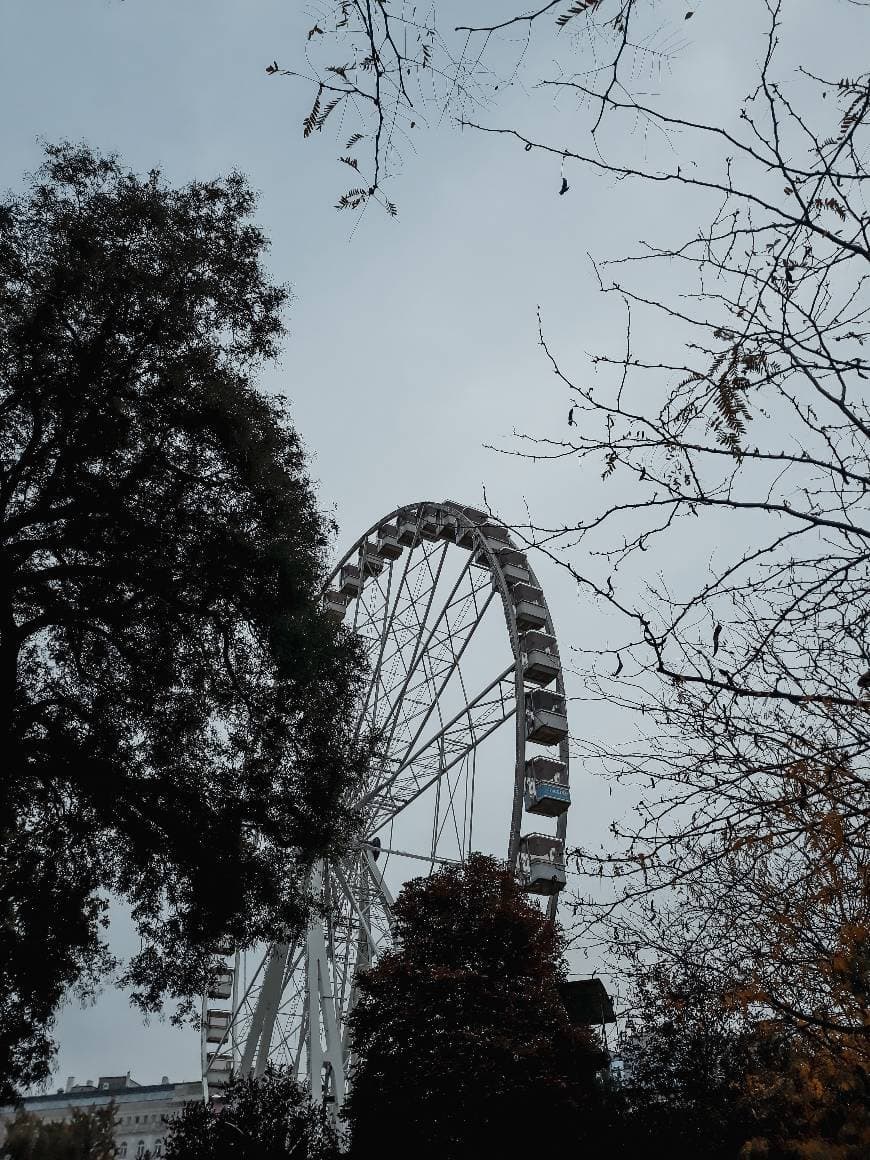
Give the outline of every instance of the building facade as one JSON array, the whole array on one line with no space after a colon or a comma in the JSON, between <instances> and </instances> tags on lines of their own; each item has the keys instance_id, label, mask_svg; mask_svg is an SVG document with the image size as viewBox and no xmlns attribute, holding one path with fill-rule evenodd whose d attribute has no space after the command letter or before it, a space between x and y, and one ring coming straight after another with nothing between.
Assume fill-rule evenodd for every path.
<instances>
[{"instance_id":1,"label":"building facade","mask_svg":"<svg viewBox=\"0 0 870 1160\"><path fill-rule=\"evenodd\" d=\"M166 1076L159 1085L140 1085L128 1075L124 1076L103 1076L95 1083L89 1080L79 1085L71 1076L65 1087L52 1094L25 1097L20 1105L26 1111L42 1120L55 1122L67 1119L74 1107L84 1110L115 1104L115 1138L121 1160L143 1160L147 1155L156 1160L163 1154L167 1119L178 1114L185 1103L203 1098L201 1082L171 1083ZM10 1106L0 1107L0 1141L5 1135L5 1125L13 1119L17 1109Z\"/></svg>"}]
</instances>

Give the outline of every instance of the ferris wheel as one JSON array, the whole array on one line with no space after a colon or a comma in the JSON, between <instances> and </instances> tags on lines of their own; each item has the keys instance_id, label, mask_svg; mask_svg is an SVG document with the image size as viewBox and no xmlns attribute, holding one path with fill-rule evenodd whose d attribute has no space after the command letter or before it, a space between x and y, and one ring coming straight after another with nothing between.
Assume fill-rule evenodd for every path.
<instances>
[{"instance_id":1,"label":"ferris wheel","mask_svg":"<svg viewBox=\"0 0 870 1160\"><path fill-rule=\"evenodd\" d=\"M565 878L565 832L570 798L567 712L558 646L543 591L525 553L514 544L507 528L476 508L446 501L409 504L385 516L357 541L336 567L324 596L327 614L351 627L365 645L370 673L356 725L358 736L373 739L375 756L356 805L364 822L358 839L338 858L320 861L312 869L310 889L321 905L300 937L241 954L230 951L203 999L201 1026L202 1087L205 1098L235 1075L260 1075L270 1061L287 1066L337 1113L344 1102L352 1059L347 1024L356 1000L356 976L391 945L393 900L404 882L446 864L464 861L475 849L504 859L552 918Z\"/></svg>"}]
</instances>

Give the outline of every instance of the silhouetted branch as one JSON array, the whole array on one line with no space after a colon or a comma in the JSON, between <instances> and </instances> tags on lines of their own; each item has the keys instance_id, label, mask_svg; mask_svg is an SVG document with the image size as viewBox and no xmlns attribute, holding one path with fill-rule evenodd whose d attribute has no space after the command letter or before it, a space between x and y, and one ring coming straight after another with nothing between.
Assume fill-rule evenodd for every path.
<instances>
[{"instance_id":1,"label":"silhouetted branch","mask_svg":"<svg viewBox=\"0 0 870 1160\"><path fill-rule=\"evenodd\" d=\"M597 937L637 969L653 955L687 972L706 970L729 982L735 1003L774 1013L810 1035L847 1037L865 1061L870 995L863 980L870 927L870 591L870 409L867 404L870 260L866 154L870 127L870 76L826 80L805 68L787 90L774 74L780 7L769 4L770 23L757 86L741 105L737 129L678 115L607 93L601 98L615 118L640 112L648 123L692 135L691 155L708 160L668 167L559 146L511 128L472 126L613 178L678 189L697 202L708 223L677 245L644 244L640 253L596 265L600 289L628 311L623 349L591 353L588 368L569 374L540 327L543 355L570 398L567 437L528 437L507 452L539 460L575 458L587 481L597 471L606 490L570 526L529 523L523 530L616 625L608 639L577 652L583 699L619 714L624 745L603 737L577 739L577 755L631 799L632 809L612 826L610 848L578 848L576 868L590 877L591 896L575 898L578 941ZM663 263L691 279L686 292L669 298L650 287L649 263ZM673 340L671 357L646 356L637 337L645 317ZM550 83L594 95L585 83L562 79ZM709 565L698 558L701 543L710 543Z\"/></svg>"}]
</instances>

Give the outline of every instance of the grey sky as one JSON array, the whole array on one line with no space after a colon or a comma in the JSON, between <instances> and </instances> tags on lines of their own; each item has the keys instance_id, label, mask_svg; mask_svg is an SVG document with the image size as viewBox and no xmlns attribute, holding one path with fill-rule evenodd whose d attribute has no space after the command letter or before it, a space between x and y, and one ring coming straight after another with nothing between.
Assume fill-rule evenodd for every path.
<instances>
[{"instance_id":1,"label":"grey sky","mask_svg":"<svg viewBox=\"0 0 870 1160\"><path fill-rule=\"evenodd\" d=\"M391 193L399 205L399 221L371 209L350 239L355 220L331 208L344 180L335 161L340 146L330 134L303 143L300 125L307 96L297 82L264 76L270 59L295 64L309 19L303 6L280 0L2 0L0 41L2 185L13 186L41 159L36 137L83 139L102 149L115 149L139 171L158 166L175 182L241 168L262 193L258 217L273 241L270 263L276 279L291 282L295 293L284 365L264 385L287 394L308 447L324 507L335 508L343 544L399 503L421 498L488 499L506 518L521 517L525 498L541 523L564 523L602 487L599 478L580 478L570 466L536 467L484 450L484 443L507 443L513 429L564 434L568 400L537 346L536 307L540 303L549 339L567 369L589 374L587 351L603 342L620 343L623 318L596 291L587 256L626 252L653 226L682 237L681 208L640 189L567 169L571 190L559 198L560 161L529 154L503 139L458 133L447 123L422 136L419 155L408 154ZM197 1035L157 1025L144 1030L121 996L109 991L93 1011L66 1010L61 1019L60 1077L131 1071L141 1081L191 1078L197 1071ZM701 1L689 26L693 40L664 73L640 77L643 86L667 91L671 105L730 117L762 50L756 0L719 5ZM518 86L481 117L493 124L546 124L549 141L580 147L571 105L536 96L532 106ZM598 629L562 574L539 565L563 646L583 643ZM569 836L606 836L607 814L601 786L578 787ZM796 41L817 36L818 3L790 0ZM534 46L526 64L529 77L547 71L552 45ZM660 144L629 135L627 148L656 151ZM592 727L579 713L571 720L575 731Z\"/></svg>"}]
</instances>

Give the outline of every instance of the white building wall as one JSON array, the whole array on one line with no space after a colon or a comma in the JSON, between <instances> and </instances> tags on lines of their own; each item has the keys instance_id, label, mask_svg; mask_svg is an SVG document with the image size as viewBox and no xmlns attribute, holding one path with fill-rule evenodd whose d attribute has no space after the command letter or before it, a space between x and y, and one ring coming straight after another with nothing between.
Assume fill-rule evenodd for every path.
<instances>
[{"instance_id":1,"label":"white building wall","mask_svg":"<svg viewBox=\"0 0 870 1160\"><path fill-rule=\"evenodd\" d=\"M86 1109L104 1107L115 1102L115 1137L121 1160L133 1160L148 1153L153 1157L161 1156L166 1133L165 1120L179 1113L184 1103L203 1098L201 1083L197 1081L188 1083L150 1085L104 1090L97 1088L24 1098L22 1105L23 1109L43 1120L54 1122L67 1120L73 1108ZM5 1124L14 1119L16 1108L0 1106L0 1140L5 1137Z\"/></svg>"}]
</instances>

